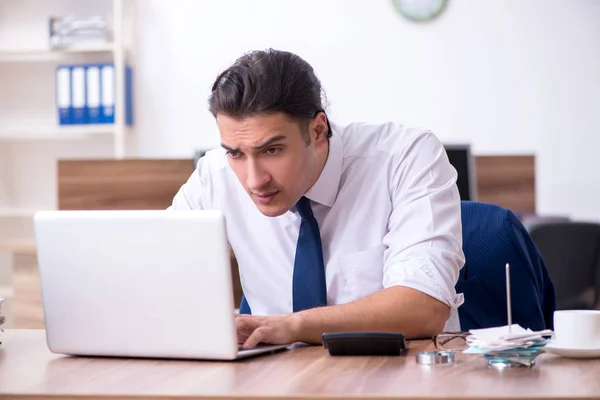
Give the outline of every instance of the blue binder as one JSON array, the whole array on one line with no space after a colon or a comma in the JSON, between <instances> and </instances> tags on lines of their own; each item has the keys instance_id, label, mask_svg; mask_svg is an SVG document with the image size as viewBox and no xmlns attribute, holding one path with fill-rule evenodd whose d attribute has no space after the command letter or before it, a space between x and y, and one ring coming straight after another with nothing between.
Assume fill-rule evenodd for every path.
<instances>
[{"instance_id":1,"label":"blue binder","mask_svg":"<svg viewBox=\"0 0 600 400\"><path fill-rule=\"evenodd\" d=\"M101 116L101 88L100 65L95 64L90 64L85 66L86 80L86 86L85 90L86 94L85 113L85 124L95 124L100 122Z\"/></svg>"},{"instance_id":2,"label":"blue binder","mask_svg":"<svg viewBox=\"0 0 600 400\"><path fill-rule=\"evenodd\" d=\"M111 124L115 122L115 69L112 63L104 64L70 65L59 65L56 70L56 102L59 125L86 124ZM133 106L133 72L131 66L126 66L124 80L124 109L125 125L133 126L134 111Z\"/></svg>"},{"instance_id":3,"label":"blue binder","mask_svg":"<svg viewBox=\"0 0 600 400\"><path fill-rule=\"evenodd\" d=\"M63 65L59 65L56 70L55 89L56 105L58 113L58 121L59 125L68 125L72 124L71 90L71 71L69 66Z\"/></svg>"},{"instance_id":4,"label":"blue binder","mask_svg":"<svg viewBox=\"0 0 600 400\"><path fill-rule=\"evenodd\" d=\"M72 118L72 124L85 124L86 106L86 85L85 66L81 65L75 65L71 67L71 89L72 93L71 102L73 111Z\"/></svg>"},{"instance_id":5,"label":"blue binder","mask_svg":"<svg viewBox=\"0 0 600 400\"><path fill-rule=\"evenodd\" d=\"M114 67L113 63L103 64L100 67L101 94L100 111L100 118L99 122L109 124L114 123L115 119L115 90Z\"/></svg>"},{"instance_id":6,"label":"blue binder","mask_svg":"<svg viewBox=\"0 0 600 400\"><path fill-rule=\"evenodd\" d=\"M133 118L134 114L133 109L133 72L131 66L126 66L125 71L125 124L129 126L133 126Z\"/></svg>"}]
</instances>

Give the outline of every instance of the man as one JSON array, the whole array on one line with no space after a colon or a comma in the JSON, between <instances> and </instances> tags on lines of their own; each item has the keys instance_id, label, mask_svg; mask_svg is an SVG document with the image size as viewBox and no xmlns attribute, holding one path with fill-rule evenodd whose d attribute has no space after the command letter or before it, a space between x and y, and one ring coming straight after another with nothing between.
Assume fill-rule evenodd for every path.
<instances>
[{"instance_id":1,"label":"man","mask_svg":"<svg viewBox=\"0 0 600 400\"><path fill-rule=\"evenodd\" d=\"M252 52L243 56L216 78L209 100L210 112L215 116L223 148L210 151L198 162L197 169L175 196L171 209L219 209L225 214L229 241L237 258L244 297L236 323L239 341L248 349L261 342L274 344L298 342L320 343L322 333L337 331L392 331L404 333L408 338L427 337L444 330L460 330L457 309L464 299L453 289L463 263L460 206L455 170L449 163L443 146L431 132L395 124L338 126L329 121L321 101L321 85L311 66L298 56L288 52L270 50Z\"/></svg>"}]
</instances>

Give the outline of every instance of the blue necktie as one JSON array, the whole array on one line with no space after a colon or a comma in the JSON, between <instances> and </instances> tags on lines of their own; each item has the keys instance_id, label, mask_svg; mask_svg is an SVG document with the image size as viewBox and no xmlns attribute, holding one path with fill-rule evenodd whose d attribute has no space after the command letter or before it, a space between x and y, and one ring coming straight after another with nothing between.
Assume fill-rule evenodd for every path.
<instances>
[{"instance_id":1,"label":"blue necktie","mask_svg":"<svg viewBox=\"0 0 600 400\"><path fill-rule=\"evenodd\" d=\"M303 196L296 205L296 209L302 219L297 244L294 264L292 293L293 301L293 311L295 312L326 305L326 287L325 272L319 226L310 206L310 200ZM243 296L240 308L240 314L252 314L249 305Z\"/></svg>"},{"instance_id":2,"label":"blue necktie","mask_svg":"<svg viewBox=\"0 0 600 400\"><path fill-rule=\"evenodd\" d=\"M297 210L302 219L297 243L293 276L293 311L295 312L326 305L326 290L325 271L320 233L318 223L312 212L309 199L303 196L296 205Z\"/></svg>"}]
</instances>

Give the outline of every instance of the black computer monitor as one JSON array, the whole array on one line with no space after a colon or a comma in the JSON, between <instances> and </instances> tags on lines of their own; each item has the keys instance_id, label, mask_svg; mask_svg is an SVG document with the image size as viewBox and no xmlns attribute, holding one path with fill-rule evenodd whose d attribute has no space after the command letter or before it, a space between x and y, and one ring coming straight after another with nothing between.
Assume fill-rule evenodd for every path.
<instances>
[{"instance_id":1,"label":"black computer monitor","mask_svg":"<svg viewBox=\"0 0 600 400\"><path fill-rule=\"evenodd\" d=\"M469 145L444 145L447 154L450 162L458 172L457 184L461 200L476 200L476 187L474 167L474 162Z\"/></svg>"}]
</instances>

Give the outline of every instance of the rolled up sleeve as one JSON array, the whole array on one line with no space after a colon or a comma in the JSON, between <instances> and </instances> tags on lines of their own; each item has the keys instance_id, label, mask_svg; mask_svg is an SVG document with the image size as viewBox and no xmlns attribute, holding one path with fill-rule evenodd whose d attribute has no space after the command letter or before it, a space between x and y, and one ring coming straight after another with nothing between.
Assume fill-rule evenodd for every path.
<instances>
[{"instance_id":1,"label":"rolled up sleeve","mask_svg":"<svg viewBox=\"0 0 600 400\"><path fill-rule=\"evenodd\" d=\"M413 137L403 152L397 155L390 166L390 190L392 201L392 210L388 224L388 232L385 236L383 242L386 246L384 267L383 286L388 287L399 285L413 288L441 301L456 310L463 302L463 295L456 293L455 287L460 271L465 261L462 249L462 235L460 197L456 184L457 173L450 163L442 144L431 132L423 131Z\"/></svg>"}]
</instances>

